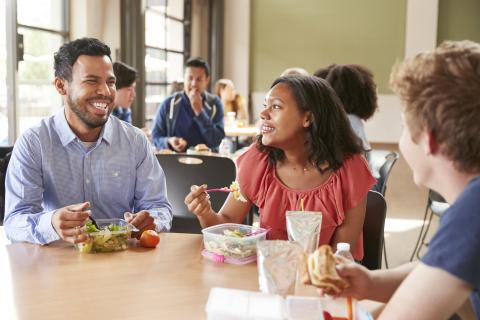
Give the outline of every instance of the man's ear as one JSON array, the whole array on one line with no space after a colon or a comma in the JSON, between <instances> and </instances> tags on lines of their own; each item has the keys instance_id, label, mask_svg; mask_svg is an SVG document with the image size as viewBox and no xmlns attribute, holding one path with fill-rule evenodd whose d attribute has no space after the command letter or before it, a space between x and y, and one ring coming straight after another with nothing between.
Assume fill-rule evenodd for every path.
<instances>
[{"instance_id":1,"label":"man's ear","mask_svg":"<svg viewBox=\"0 0 480 320\"><path fill-rule=\"evenodd\" d=\"M67 94L67 88L68 84L66 80L63 78L59 77L55 77L54 82L55 87L58 93L63 96Z\"/></svg>"},{"instance_id":2,"label":"man's ear","mask_svg":"<svg viewBox=\"0 0 480 320\"><path fill-rule=\"evenodd\" d=\"M424 133L425 145L425 151L427 155L435 155L439 150L439 145L433 132L431 131L429 131Z\"/></svg>"}]
</instances>

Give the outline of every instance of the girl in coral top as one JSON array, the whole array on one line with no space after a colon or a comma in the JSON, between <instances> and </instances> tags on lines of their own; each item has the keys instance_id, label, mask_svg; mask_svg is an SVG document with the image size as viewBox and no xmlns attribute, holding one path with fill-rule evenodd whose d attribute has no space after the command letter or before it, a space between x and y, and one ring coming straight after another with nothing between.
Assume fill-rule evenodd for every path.
<instances>
[{"instance_id":1,"label":"girl in coral top","mask_svg":"<svg viewBox=\"0 0 480 320\"><path fill-rule=\"evenodd\" d=\"M350 127L347 116L336 94L324 80L309 76L296 76L294 77L281 77L275 80L265 99L264 108L260 115L262 122L261 133L258 137L256 145L252 145L237 161L238 173L237 177L242 195L246 198L246 202L238 201L230 194L220 212L216 213L212 209L205 185L193 188L184 200L191 212L196 215L203 227L224 223L241 223L254 203L258 207L260 214L260 227L271 228L267 239L287 239L285 214L287 210L299 210L302 202L305 210L322 212L323 216L320 237L320 244L329 244L335 247L338 242L349 242L355 259L360 261L363 257L363 248L362 231L365 214L367 193L375 182L364 158L361 143Z\"/></svg>"}]
</instances>

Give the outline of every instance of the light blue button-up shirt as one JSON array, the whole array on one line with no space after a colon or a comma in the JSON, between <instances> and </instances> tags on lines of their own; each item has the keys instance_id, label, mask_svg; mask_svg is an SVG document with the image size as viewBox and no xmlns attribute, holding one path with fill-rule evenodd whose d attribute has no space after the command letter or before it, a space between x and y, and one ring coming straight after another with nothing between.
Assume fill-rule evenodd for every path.
<instances>
[{"instance_id":1,"label":"light blue button-up shirt","mask_svg":"<svg viewBox=\"0 0 480 320\"><path fill-rule=\"evenodd\" d=\"M87 149L68 126L63 109L55 115L42 120L39 125L28 130L16 142L8 168L6 178L5 217L4 224L7 237L13 242L22 241L44 244L60 239L51 222L52 216L58 208L90 200L93 218L123 218L124 212L137 212L141 210L148 210L155 220L157 231L169 230L172 222L172 209L167 197L165 176L143 132L129 124L110 115L97 142Z\"/></svg>"}]
</instances>

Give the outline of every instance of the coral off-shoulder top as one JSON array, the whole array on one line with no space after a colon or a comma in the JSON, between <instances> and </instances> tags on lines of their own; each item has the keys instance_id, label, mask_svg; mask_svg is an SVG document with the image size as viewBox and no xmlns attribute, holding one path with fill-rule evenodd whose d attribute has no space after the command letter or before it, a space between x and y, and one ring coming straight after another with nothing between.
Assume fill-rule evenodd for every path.
<instances>
[{"instance_id":1,"label":"coral off-shoulder top","mask_svg":"<svg viewBox=\"0 0 480 320\"><path fill-rule=\"evenodd\" d=\"M269 239L288 239L286 228L286 219L285 214L287 210L300 210L301 198L304 203L304 211L319 211L323 213L319 244L329 244L337 227L341 225L345 218L345 212L355 207L367 196L368 192L375 182L364 157L359 154L346 158L342 167L332 173L328 180L317 187L307 190L295 190L284 185L276 175L275 167L268 160L267 154L259 151L254 144L237 159L238 177L241 193L251 201L259 208L260 216L260 227L272 228L267 237ZM363 258L363 235L360 233L360 238L356 243L356 247L351 251L357 262Z\"/></svg>"}]
</instances>

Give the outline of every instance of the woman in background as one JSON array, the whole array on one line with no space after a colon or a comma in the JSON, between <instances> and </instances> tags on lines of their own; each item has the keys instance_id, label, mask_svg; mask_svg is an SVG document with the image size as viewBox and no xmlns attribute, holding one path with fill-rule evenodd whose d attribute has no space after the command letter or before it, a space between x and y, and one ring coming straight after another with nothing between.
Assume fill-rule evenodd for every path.
<instances>
[{"instance_id":1,"label":"woman in background","mask_svg":"<svg viewBox=\"0 0 480 320\"><path fill-rule=\"evenodd\" d=\"M317 70L314 75L328 81L339 97L347 114L354 133L362 140L363 147L366 153L371 150L364 128L364 122L371 118L378 108L377 102L376 87L372 73L364 67L359 65L339 65L333 64L328 67Z\"/></svg>"},{"instance_id":2,"label":"woman in background","mask_svg":"<svg viewBox=\"0 0 480 320\"><path fill-rule=\"evenodd\" d=\"M236 116L236 120L248 120L248 116L246 111L244 99L236 92L234 85L232 81L228 79L221 79L216 82L215 87L215 94L221 99L224 106L224 114L226 117L228 112L235 112Z\"/></svg>"}]
</instances>

